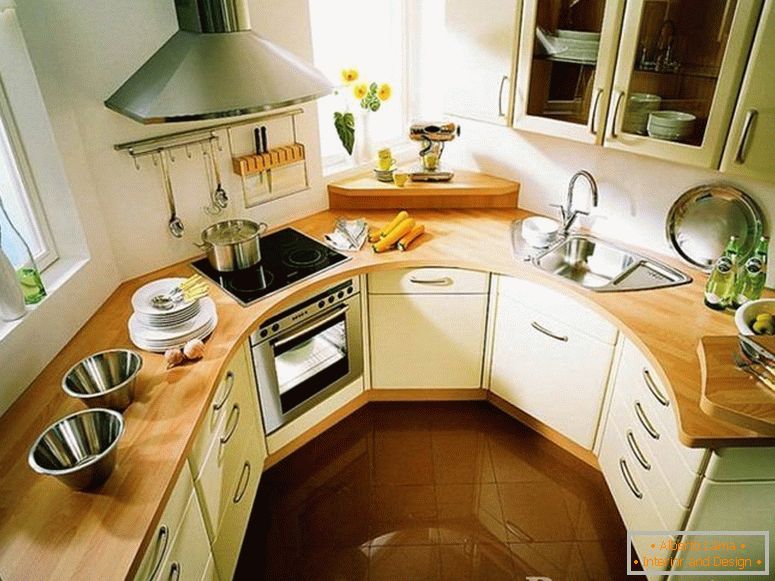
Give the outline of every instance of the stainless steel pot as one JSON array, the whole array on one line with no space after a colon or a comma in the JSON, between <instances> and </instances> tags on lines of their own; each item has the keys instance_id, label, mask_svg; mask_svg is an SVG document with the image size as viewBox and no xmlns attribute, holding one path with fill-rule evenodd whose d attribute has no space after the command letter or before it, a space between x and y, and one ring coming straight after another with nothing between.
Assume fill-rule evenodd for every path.
<instances>
[{"instance_id":1,"label":"stainless steel pot","mask_svg":"<svg viewBox=\"0 0 775 581\"><path fill-rule=\"evenodd\" d=\"M268 228L264 222L258 223L248 220L237 219L218 222L208 227L202 233L202 244L198 246L206 251L208 260L211 266L220 272L228 272L248 268L257 264L261 260L259 236Z\"/></svg>"}]
</instances>

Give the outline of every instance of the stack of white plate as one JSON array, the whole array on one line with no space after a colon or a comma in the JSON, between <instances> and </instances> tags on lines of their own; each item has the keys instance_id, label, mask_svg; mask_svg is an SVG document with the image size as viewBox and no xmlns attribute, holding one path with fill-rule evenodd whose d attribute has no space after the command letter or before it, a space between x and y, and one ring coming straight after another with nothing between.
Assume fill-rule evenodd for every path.
<instances>
[{"instance_id":1,"label":"stack of white plate","mask_svg":"<svg viewBox=\"0 0 775 581\"><path fill-rule=\"evenodd\" d=\"M521 233L524 240L531 246L537 248L547 248L556 240L559 230L559 223L555 220L546 217L538 216L533 216L522 221Z\"/></svg>"},{"instance_id":2,"label":"stack of white plate","mask_svg":"<svg viewBox=\"0 0 775 581\"><path fill-rule=\"evenodd\" d=\"M662 98L658 95L643 93L634 93L629 96L626 110L623 118L622 129L623 132L644 135L647 133L647 124L650 113L659 110Z\"/></svg>"},{"instance_id":3,"label":"stack of white plate","mask_svg":"<svg viewBox=\"0 0 775 581\"><path fill-rule=\"evenodd\" d=\"M556 31L555 48L557 52L551 56L552 59L558 61L594 65L597 61L600 39L600 33L560 29Z\"/></svg>"},{"instance_id":4,"label":"stack of white plate","mask_svg":"<svg viewBox=\"0 0 775 581\"><path fill-rule=\"evenodd\" d=\"M681 141L690 137L694 132L696 117L688 113L677 111L656 111L649 114L647 125L648 135L654 138L673 141Z\"/></svg>"},{"instance_id":5,"label":"stack of white plate","mask_svg":"<svg viewBox=\"0 0 775 581\"><path fill-rule=\"evenodd\" d=\"M152 297L169 292L186 279L180 278L167 278L151 282L136 291L131 300L134 311L128 322L130 339L138 347L148 351L163 352L169 349L180 348L191 339L203 339L211 334L217 324L217 313L214 302L207 297L190 302L178 302L172 309L164 310L154 307L151 301Z\"/></svg>"}]
</instances>

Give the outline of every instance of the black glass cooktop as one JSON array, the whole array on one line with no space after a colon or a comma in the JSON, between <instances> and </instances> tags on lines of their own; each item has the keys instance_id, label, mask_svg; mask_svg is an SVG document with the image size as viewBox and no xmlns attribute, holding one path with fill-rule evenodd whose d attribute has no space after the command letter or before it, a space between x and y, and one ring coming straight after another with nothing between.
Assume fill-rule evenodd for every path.
<instances>
[{"instance_id":1,"label":"black glass cooktop","mask_svg":"<svg viewBox=\"0 0 775 581\"><path fill-rule=\"evenodd\" d=\"M242 270L230 272L220 272L214 269L206 258L193 262L191 266L215 282L243 305L247 305L349 259L350 258L309 237L291 228L286 228L260 238L261 261L258 265Z\"/></svg>"}]
</instances>

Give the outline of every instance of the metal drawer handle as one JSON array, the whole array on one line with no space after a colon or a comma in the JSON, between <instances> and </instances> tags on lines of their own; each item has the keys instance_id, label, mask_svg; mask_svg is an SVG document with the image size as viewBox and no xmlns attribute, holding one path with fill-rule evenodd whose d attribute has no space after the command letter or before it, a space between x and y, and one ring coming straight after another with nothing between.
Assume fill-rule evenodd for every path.
<instances>
[{"instance_id":1,"label":"metal drawer handle","mask_svg":"<svg viewBox=\"0 0 775 581\"><path fill-rule=\"evenodd\" d=\"M170 580L174 579L176 581L178 581L181 575L182 567L179 562L176 561L171 564L169 579Z\"/></svg>"},{"instance_id":2,"label":"metal drawer handle","mask_svg":"<svg viewBox=\"0 0 775 581\"><path fill-rule=\"evenodd\" d=\"M735 161L739 164L744 164L750 139L753 133L753 124L759 112L755 109L751 109L747 111L743 130L736 154Z\"/></svg>"},{"instance_id":3,"label":"metal drawer handle","mask_svg":"<svg viewBox=\"0 0 775 581\"><path fill-rule=\"evenodd\" d=\"M226 423L226 431L225 429L224 434L220 439L220 443L224 445L230 440L237 428L239 422L240 414L240 409L238 404L234 404ZM234 420L233 424L231 424L232 417Z\"/></svg>"},{"instance_id":4,"label":"metal drawer handle","mask_svg":"<svg viewBox=\"0 0 775 581\"><path fill-rule=\"evenodd\" d=\"M638 461L645 470L650 470L652 465L648 462L636 441L634 434L631 430L627 430L626 437L631 450Z\"/></svg>"},{"instance_id":5,"label":"metal drawer handle","mask_svg":"<svg viewBox=\"0 0 775 581\"><path fill-rule=\"evenodd\" d=\"M250 480L251 468L250 462L246 461L243 467L243 469L237 484L237 489L233 498L233 502L236 504L241 501L247 489Z\"/></svg>"},{"instance_id":6,"label":"metal drawer handle","mask_svg":"<svg viewBox=\"0 0 775 581\"><path fill-rule=\"evenodd\" d=\"M624 95L624 91L616 91L617 94L611 126L610 137L615 140L618 136L616 129L617 122L621 101Z\"/></svg>"},{"instance_id":7,"label":"metal drawer handle","mask_svg":"<svg viewBox=\"0 0 775 581\"><path fill-rule=\"evenodd\" d=\"M642 372L644 380L649 390L659 403L666 407L669 406L669 401L665 395L661 391L657 386L652 377L649 371L644 367Z\"/></svg>"},{"instance_id":8,"label":"metal drawer handle","mask_svg":"<svg viewBox=\"0 0 775 581\"><path fill-rule=\"evenodd\" d=\"M596 127L597 113L600 99L603 93L603 88L598 88L596 95L594 100L589 122L589 130L592 135L597 135L598 132Z\"/></svg>"},{"instance_id":9,"label":"metal drawer handle","mask_svg":"<svg viewBox=\"0 0 775 581\"><path fill-rule=\"evenodd\" d=\"M660 433L656 430L651 422L646 415L645 411L640 403L641 402L636 401L634 405L635 411L638 418L641 424L647 432L652 438L656 440L660 439Z\"/></svg>"},{"instance_id":10,"label":"metal drawer handle","mask_svg":"<svg viewBox=\"0 0 775 581\"><path fill-rule=\"evenodd\" d=\"M235 376L232 371L228 371L225 378L224 383L226 386L226 390L221 400L213 404L213 410L218 411L223 407L227 401L230 395L234 385Z\"/></svg>"},{"instance_id":11,"label":"metal drawer handle","mask_svg":"<svg viewBox=\"0 0 775 581\"><path fill-rule=\"evenodd\" d=\"M558 341L566 342L570 339L568 337L556 334L542 326L538 322L535 321L531 322L531 326L538 331Z\"/></svg>"},{"instance_id":12,"label":"metal drawer handle","mask_svg":"<svg viewBox=\"0 0 775 581\"><path fill-rule=\"evenodd\" d=\"M410 277L410 282L415 284L436 285L445 285L452 284L454 281L449 277L443 277L436 279L418 279L414 277Z\"/></svg>"},{"instance_id":13,"label":"metal drawer handle","mask_svg":"<svg viewBox=\"0 0 775 581\"><path fill-rule=\"evenodd\" d=\"M632 492L637 499L642 499L643 495L641 491L637 488L624 458L620 458L619 463L621 473L625 481Z\"/></svg>"},{"instance_id":14,"label":"metal drawer handle","mask_svg":"<svg viewBox=\"0 0 775 581\"><path fill-rule=\"evenodd\" d=\"M157 560L150 574L148 575L147 580L149 581L155 578L158 571L161 565L167 549L169 538L169 533L166 525L161 525L157 538L157 548L163 543L161 550L159 551Z\"/></svg>"},{"instance_id":15,"label":"metal drawer handle","mask_svg":"<svg viewBox=\"0 0 775 581\"><path fill-rule=\"evenodd\" d=\"M504 75L501 80L498 95L498 117L504 117L505 115L502 105L502 101L503 89L505 85L509 78L507 75Z\"/></svg>"}]
</instances>

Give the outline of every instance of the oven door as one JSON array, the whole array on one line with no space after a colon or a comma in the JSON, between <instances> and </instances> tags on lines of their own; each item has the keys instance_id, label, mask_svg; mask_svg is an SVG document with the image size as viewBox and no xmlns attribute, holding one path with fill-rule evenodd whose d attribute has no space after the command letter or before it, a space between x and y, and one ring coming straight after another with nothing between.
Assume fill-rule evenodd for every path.
<instances>
[{"instance_id":1,"label":"oven door","mask_svg":"<svg viewBox=\"0 0 775 581\"><path fill-rule=\"evenodd\" d=\"M356 295L309 320L305 321L281 334L256 345L253 350L260 400L266 431L270 433L303 413L339 389L347 385L362 375L362 351L359 295Z\"/></svg>"}]
</instances>

